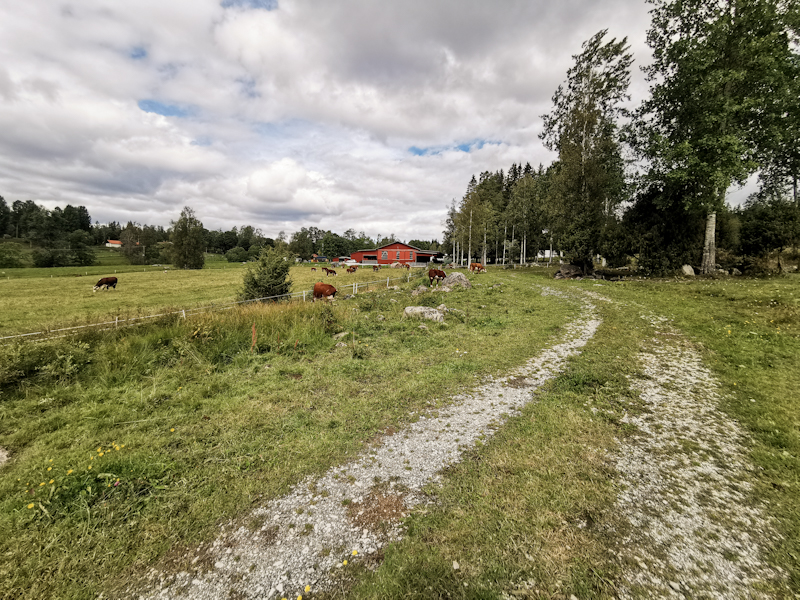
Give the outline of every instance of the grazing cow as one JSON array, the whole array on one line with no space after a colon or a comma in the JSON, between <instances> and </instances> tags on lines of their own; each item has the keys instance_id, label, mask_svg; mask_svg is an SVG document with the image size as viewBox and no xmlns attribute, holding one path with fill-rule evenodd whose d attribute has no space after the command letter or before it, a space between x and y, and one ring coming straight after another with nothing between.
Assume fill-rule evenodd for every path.
<instances>
[{"instance_id":1,"label":"grazing cow","mask_svg":"<svg viewBox=\"0 0 800 600\"><path fill-rule=\"evenodd\" d=\"M373 265L373 271L375 272L380 271L380 267L377 265Z\"/></svg>"},{"instance_id":2,"label":"grazing cow","mask_svg":"<svg viewBox=\"0 0 800 600\"><path fill-rule=\"evenodd\" d=\"M470 267L469 268L470 272L486 272L486 270L481 263L470 263Z\"/></svg>"},{"instance_id":3,"label":"grazing cow","mask_svg":"<svg viewBox=\"0 0 800 600\"><path fill-rule=\"evenodd\" d=\"M94 287L92 292L95 292L99 289L105 288L106 290L110 287L115 288L118 281L117 277L106 277L100 279Z\"/></svg>"},{"instance_id":4,"label":"grazing cow","mask_svg":"<svg viewBox=\"0 0 800 600\"><path fill-rule=\"evenodd\" d=\"M312 272L316 272L318 270L314 267L312 267L311 270Z\"/></svg>"},{"instance_id":5,"label":"grazing cow","mask_svg":"<svg viewBox=\"0 0 800 600\"><path fill-rule=\"evenodd\" d=\"M335 270L333 269L326 269L326 276L330 276L331 275L336 276L337 274Z\"/></svg>"},{"instance_id":6,"label":"grazing cow","mask_svg":"<svg viewBox=\"0 0 800 600\"><path fill-rule=\"evenodd\" d=\"M431 287L435 281L440 281L445 279L446 275L444 271L436 269L430 269L428 273Z\"/></svg>"},{"instance_id":7,"label":"grazing cow","mask_svg":"<svg viewBox=\"0 0 800 600\"><path fill-rule=\"evenodd\" d=\"M407 270L410 270L410 265L407 263L405 263L404 266Z\"/></svg>"},{"instance_id":8,"label":"grazing cow","mask_svg":"<svg viewBox=\"0 0 800 600\"><path fill-rule=\"evenodd\" d=\"M335 287L331 285L320 282L316 282L314 286L313 291L313 300L315 303L316 299L328 299L333 300L337 291Z\"/></svg>"},{"instance_id":9,"label":"grazing cow","mask_svg":"<svg viewBox=\"0 0 800 600\"><path fill-rule=\"evenodd\" d=\"M346 269L347 273L355 273L357 270L357 268L355 267L350 267Z\"/></svg>"}]
</instances>

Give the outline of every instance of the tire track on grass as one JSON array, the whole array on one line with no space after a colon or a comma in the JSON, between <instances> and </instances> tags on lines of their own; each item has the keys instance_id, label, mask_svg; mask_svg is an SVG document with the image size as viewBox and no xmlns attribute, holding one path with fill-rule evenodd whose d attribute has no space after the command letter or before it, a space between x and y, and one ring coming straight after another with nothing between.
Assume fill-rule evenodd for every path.
<instances>
[{"instance_id":1,"label":"tire track on grass","mask_svg":"<svg viewBox=\"0 0 800 600\"><path fill-rule=\"evenodd\" d=\"M349 561L363 561L369 568L379 565L384 546L403 537L402 519L413 508L427 501L422 487L440 480L442 470L461 460L461 455L481 438L488 437L509 417L517 415L539 387L565 369L567 359L578 354L601 324L594 305L589 299L542 287L542 295L581 304L578 318L564 327L563 339L505 377L491 378L470 393L453 397L452 404L435 414L423 415L403 430L384 436L381 443L352 462L332 469L320 479L308 478L293 488L290 493L254 510L245 520L260 524L254 530L231 522L212 544L197 546L188 562L192 567L174 575L151 570L147 576L149 591L142 594L131 588L126 591L141 598L179 598L205 600L228 598L295 598L307 591L329 590Z\"/></svg>"}]
</instances>

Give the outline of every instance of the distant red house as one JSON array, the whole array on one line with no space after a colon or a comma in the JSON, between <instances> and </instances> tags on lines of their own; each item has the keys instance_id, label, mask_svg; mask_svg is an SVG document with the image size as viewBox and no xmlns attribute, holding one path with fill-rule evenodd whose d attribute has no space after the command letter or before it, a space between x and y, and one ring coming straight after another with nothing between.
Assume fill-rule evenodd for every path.
<instances>
[{"instance_id":1,"label":"distant red house","mask_svg":"<svg viewBox=\"0 0 800 600\"><path fill-rule=\"evenodd\" d=\"M428 263L440 253L433 251L425 251L401 242L395 242L375 249L369 249L359 250L351 254L351 258L362 264L391 264L397 262L403 264Z\"/></svg>"}]
</instances>

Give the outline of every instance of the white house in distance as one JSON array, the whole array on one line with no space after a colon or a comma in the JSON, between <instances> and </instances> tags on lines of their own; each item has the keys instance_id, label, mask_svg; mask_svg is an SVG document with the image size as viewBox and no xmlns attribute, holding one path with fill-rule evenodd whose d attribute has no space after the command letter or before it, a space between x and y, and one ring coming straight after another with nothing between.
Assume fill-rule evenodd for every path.
<instances>
[{"instance_id":1,"label":"white house in distance","mask_svg":"<svg viewBox=\"0 0 800 600\"><path fill-rule=\"evenodd\" d=\"M104 247L121 249L122 247L122 242L118 240L107 240L107 241Z\"/></svg>"}]
</instances>

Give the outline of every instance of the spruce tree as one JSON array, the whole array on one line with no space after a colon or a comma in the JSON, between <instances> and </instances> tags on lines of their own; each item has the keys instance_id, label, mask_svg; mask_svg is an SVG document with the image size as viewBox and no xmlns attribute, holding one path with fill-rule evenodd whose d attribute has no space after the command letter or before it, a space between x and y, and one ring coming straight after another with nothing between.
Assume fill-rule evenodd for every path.
<instances>
[{"instance_id":1,"label":"spruce tree","mask_svg":"<svg viewBox=\"0 0 800 600\"><path fill-rule=\"evenodd\" d=\"M243 277L243 286L239 295L240 300L268 299L289 293L292 282L289 276L289 270L294 261L292 255L278 248L264 247L261 252L256 262L248 267Z\"/></svg>"}]
</instances>

